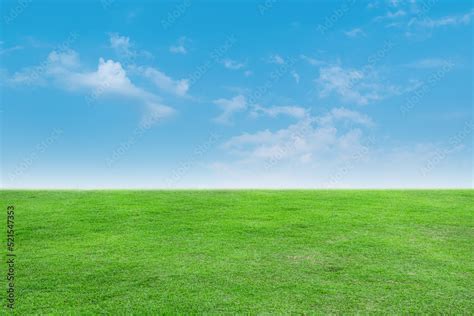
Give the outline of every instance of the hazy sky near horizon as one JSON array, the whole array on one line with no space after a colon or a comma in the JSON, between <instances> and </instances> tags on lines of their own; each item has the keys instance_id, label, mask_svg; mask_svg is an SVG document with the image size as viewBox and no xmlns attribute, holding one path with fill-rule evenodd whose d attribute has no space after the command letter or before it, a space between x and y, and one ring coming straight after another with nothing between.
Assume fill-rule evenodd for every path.
<instances>
[{"instance_id":1,"label":"hazy sky near horizon","mask_svg":"<svg viewBox=\"0 0 474 316\"><path fill-rule=\"evenodd\" d=\"M329 1L159 1L52 1L18 0L1 2L0 58L1 120L1 181L4 188L309 188L364 188L473 187L473 36L474 10L472 1L413 0Z\"/></svg>"}]
</instances>

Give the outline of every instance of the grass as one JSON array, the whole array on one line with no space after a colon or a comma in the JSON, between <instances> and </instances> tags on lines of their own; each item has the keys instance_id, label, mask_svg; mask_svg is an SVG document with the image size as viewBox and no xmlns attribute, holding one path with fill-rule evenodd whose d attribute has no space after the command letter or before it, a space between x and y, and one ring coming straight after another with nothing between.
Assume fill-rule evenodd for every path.
<instances>
[{"instance_id":1,"label":"grass","mask_svg":"<svg viewBox=\"0 0 474 316\"><path fill-rule=\"evenodd\" d=\"M158 312L166 314L262 314L390 313L473 314L474 308L474 190L424 191L309 191L0 191L3 208L12 203L16 208L16 313L21 314L37 313L68 314L150 314ZM5 283L6 266L5 262L0 266L1 278ZM2 233L2 253L5 254L5 233Z\"/></svg>"}]
</instances>

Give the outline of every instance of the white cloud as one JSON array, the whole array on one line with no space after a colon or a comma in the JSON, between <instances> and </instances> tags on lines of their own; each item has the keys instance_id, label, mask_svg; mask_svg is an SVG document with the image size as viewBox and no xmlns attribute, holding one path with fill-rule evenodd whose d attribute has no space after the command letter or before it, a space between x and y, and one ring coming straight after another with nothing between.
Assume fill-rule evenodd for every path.
<instances>
[{"instance_id":1,"label":"white cloud","mask_svg":"<svg viewBox=\"0 0 474 316\"><path fill-rule=\"evenodd\" d=\"M142 13L142 9L133 9L127 13L126 20L127 23L131 23Z\"/></svg>"},{"instance_id":2,"label":"white cloud","mask_svg":"<svg viewBox=\"0 0 474 316\"><path fill-rule=\"evenodd\" d=\"M399 11L392 12L388 12L386 16L386 17L391 19L405 16L407 13L403 10L397 10Z\"/></svg>"},{"instance_id":3,"label":"white cloud","mask_svg":"<svg viewBox=\"0 0 474 316\"><path fill-rule=\"evenodd\" d=\"M378 83L377 75L374 71L351 69L345 69L338 65L333 65L320 68L319 77L315 80L316 84L319 88L319 97L326 97L333 94L339 96L344 101L361 105L366 105L374 101L378 101L387 97L401 93L400 88L396 86Z\"/></svg>"},{"instance_id":4,"label":"white cloud","mask_svg":"<svg viewBox=\"0 0 474 316\"><path fill-rule=\"evenodd\" d=\"M171 93L178 96L185 96L189 89L189 80L185 79L175 80L159 70L151 67L137 67L137 71L147 78L153 83L160 89L166 92Z\"/></svg>"},{"instance_id":5,"label":"white cloud","mask_svg":"<svg viewBox=\"0 0 474 316\"><path fill-rule=\"evenodd\" d=\"M44 61L37 66L31 67L27 67L15 72L7 81L13 85L43 85L47 83L48 79L53 79L53 77L57 77L66 72L66 70L72 70L77 69L80 65L79 56L74 50L68 50L64 51L52 51Z\"/></svg>"},{"instance_id":6,"label":"white cloud","mask_svg":"<svg viewBox=\"0 0 474 316\"><path fill-rule=\"evenodd\" d=\"M366 35L365 34L361 28L355 28L349 31L344 32L346 36L353 38L360 36Z\"/></svg>"},{"instance_id":7,"label":"white cloud","mask_svg":"<svg viewBox=\"0 0 474 316\"><path fill-rule=\"evenodd\" d=\"M301 59L307 62L311 65L315 66L319 66L325 64L323 61L313 58L307 56L302 54L300 57Z\"/></svg>"},{"instance_id":8,"label":"white cloud","mask_svg":"<svg viewBox=\"0 0 474 316\"><path fill-rule=\"evenodd\" d=\"M450 61L445 59L435 58L425 58L427 59L422 59L405 65L406 67L420 69L424 69L439 68L444 67L450 64Z\"/></svg>"},{"instance_id":9,"label":"white cloud","mask_svg":"<svg viewBox=\"0 0 474 316\"><path fill-rule=\"evenodd\" d=\"M392 20L403 17L407 15L407 12L401 9L400 9L396 11L388 11L385 15L381 16L377 16L374 20L374 21L391 20Z\"/></svg>"},{"instance_id":10,"label":"white cloud","mask_svg":"<svg viewBox=\"0 0 474 316\"><path fill-rule=\"evenodd\" d=\"M59 71L62 69L74 69L80 66L80 61L78 53L72 50L68 50L63 52L53 51L48 55L49 71Z\"/></svg>"},{"instance_id":11,"label":"white cloud","mask_svg":"<svg viewBox=\"0 0 474 316\"><path fill-rule=\"evenodd\" d=\"M62 69L58 67L56 75L59 76L58 80L69 89L74 90L86 89L93 91L93 95L101 97L102 96L120 96L140 100L145 106L150 114L151 112L155 118L169 116L175 112L171 107L161 104L161 100L158 96L139 87L133 84L120 63L112 60L105 60L100 57L97 71L89 72L72 72L67 68ZM62 62L64 65L64 58L61 58ZM65 61L70 61L67 57Z\"/></svg>"},{"instance_id":12,"label":"white cloud","mask_svg":"<svg viewBox=\"0 0 474 316\"><path fill-rule=\"evenodd\" d=\"M116 33L112 33L109 38L110 44L112 48L120 50L129 50L131 46L130 39L129 37L124 36L120 36L120 35Z\"/></svg>"},{"instance_id":13,"label":"white cloud","mask_svg":"<svg viewBox=\"0 0 474 316\"><path fill-rule=\"evenodd\" d=\"M244 110L247 108L247 104L246 99L243 95L238 95L230 99L226 99L222 98L220 99L214 100L214 104L215 104L221 108L222 112L219 116L214 119L217 123L224 124L230 124L233 114Z\"/></svg>"},{"instance_id":14,"label":"white cloud","mask_svg":"<svg viewBox=\"0 0 474 316\"><path fill-rule=\"evenodd\" d=\"M307 163L316 158L317 159L331 155L343 158L361 146L363 134L361 129L352 127L354 125L366 126L372 120L363 114L341 108L335 108L330 113L317 117L305 116L296 123L273 132L267 129L252 133L246 133L233 137L223 144L223 149L239 156L242 161L264 163L268 167L278 162L290 161L302 161Z\"/></svg>"},{"instance_id":15,"label":"white cloud","mask_svg":"<svg viewBox=\"0 0 474 316\"><path fill-rule=\"evenodd\" d=\"M130 56L134 54L131 49L132 45L130 41L130 38L125 36L120 36L120 35L116 33L111 33L109 39L111 49L112 48L121 56Z\"/></svg>"},{"instance_id":16,"label":"white cloud","mask_svg":"<svg viewBox=\"0 0 474 316\"><path fill-rule=\"evenodd\" d=\"M413 24L423 27L430 28L434 28L446 26L465 25L469 25L474 15L474 10L469 11L471 12L465 14L459 15L454 15L441 17L436 19L428 18L423 19L419 20L418 19L414 19L410 21L409 26Z\"/></svg>"},{"instance_id":17,"label":"white cloud","mask_svg":"<svg viewBox=\"0 0 474 316\"><path fill-rule=\"evenodd\" d=\"M374 9L379 7L379 2L377 1L372 1L368 3L367 6L368 9Z\"/></svg>"},{"instance_id":18,"label":"white cloud","mask_svg":"<svg viewBox=\"0 0 474 316\"><path fill-rule=\"evenodd\" d=\"M272 136L276 137L277 132L268 131L252 138L253 143L234 144L229 148L223 147L234 160L214 162L205 175L213 175L211 187L243 188L389 188L472 187L471 173L465 172L466 168L452 168L451 166L460 164L464 167L470 167L471 161L459 154L465 149L459 147L446 149L432 144L412 144L401 147L395 146L389 142L376 139L361 129L353 129L345 132L336 126L336 136L331 138L331 131L326 130L326 139L320 134L318 140L320 144L327 144L311 150L301 145L301 139L296 132L293 141L289 141L271 154L260 157L251 150L270 142ZM259 133L247 134L253 136ZM395 167L393 161L398 161Z\"/></svg>"},{"instance_id":19,"label":"white cloud","mask_svg":"<svg viewBox=\"0 0 474 316\"><path fill-rule=\"evenodd\" d=\"M305 108L298 106L284 106L264 107L259 105L255 105L252 109L251 115L254 117L258 117L264 115L271 117L276 117L280 115L285 115L299 119L305 118L308 114L308 112Z\"/></svg>"},{"instance_id":20,"label":"white cloud","mask_svg":"<svg viewBox=\"0 0 474 316\"><path fill-rule=\"evenodd\" d=\"M388 20L392 21L385 26L388 27L395 27L405 29L405 35L408 37L423 37L430 36L430 34L424 31L442 27L469 25L471 22L474 15L474 9L472 9L468 12L463 14L442 16L441 17L433 18L426 15L433 4L425 6L420 6L418 2L413 1L399 2L404 5L404 10L400 9L394 12L390 11L385 16L379 16L374 19L375 21Z\"/></svg>"},{"instance_id":21,"label":"white cloud","mask_svg":"<svg viewBox=\"0 0 474 316\"><path fill-rule=\"evenodd\" d=\"M295 71L292 71L291 74L294 79L296 83L299 83L300 82L300 78L299 74Z\"/></svg>"},{"instance_id":22,"label":"white cloud","mask_svg":"<svg viewBox=\"0 0 474 316\"><path fill-rule=\"evenodd\" d=\"M352 69L346 70L339 66L328 66L320 69L319 77L317 80L317 84L321 87L320 96L325 97L332 93L335 93L347 100L355 102L359 104L367 104L370 99L374 99L372 97L364 95L353 87L366 77L363 72Z\"/></svg>"},{"instance_id":23,"label":"white cloud","mask_svg":"<svg viewBox=\"0 0 474 316\"><path fill-rule=\"evenodd\" d=\"M185 48L185 44L187 40L186 37L180 37L175 45L170 46L169 50L171 53L178 54L185 54L187 53L187 49Z\"/></svg>"},{"instance_id":24,"label":"white cloud","mask_svg":"<svg viewBox=\"0 0 474 316\"><path fill-rule=\"evenodd\" d=\"M271 63L278 64L280 65L285 63L285 62L284 58L277 54L273 54L275 55L271 55L268 59L268 62Z\"/></svg>"},{"instance_id":25,"label":"white cloud","mask_svg":"<svg viewBox=\"0 0 474 316\"><path fill-rule=\"evenodd\" d=\"M237 70L242 68L245 67L245 63L238 62L234 60L230 59L224 59L223 61L222 59L222 63L225 67L225 68L233 70Z\"/></svg>"},{"instance_id":26,"label":"white cloud","mask_svg":"<svg viewBox=\"0 0 474 316\"><path fill-rule=\"evenodd\" d=\"M135 49L133 44L129 37L123 36L116 33L111 33L109 36L109 45L116 53L121 60L124 67L126 66L133 65L138 57L151 58L153 57L151 53L147 51L143 50L139 50Z\"/></svg>"},{"instance_id":27,"label":"white cloud","mask_svg":"<svg viewBox=\"0 0 474 316\"><path fill-rule=\"evenodd\" d=\"M150 94L134 85L128 77L120 62L116 62L112 60L106 60L100 58L97 70L90 72L71 72L69 68L64 68L58 67L57 71L58 79L70 89L75 90L83 88L88 88L92 89L101 88L103 94L111 94L135 97L146 99L150 97Z\"/></svg>"},{"instance_id":28,"label":"white cloud","mask_svg":"<svg viewBox=\"0 0 474 316\"><path fill-rule=\"evenodd\" d=\"M320 124L325 125L333 125L337 122L342 121L348 121L364 126L369 127L374 125L372 119L368 116L359 112L351 110L344 108L335 108L325 115L321 116L316 119Z\"/></svg>"},{"instance_id":29,"label":"white cloud","mask_svg":"<svg viewBox=\"0 0 474 316\"><path fill-rule=\"evenodd\" d=\"M39 66L27 68L21 71L17 72L10 78L10 82L18 85L25 84L35 84L33 83L45 84L49 82L53 82L59 87L69 91L87 92L89 98L116 97L125 97L140 101L147 109L155 114L159 114L163 116L168 116L175 111L171 108L162 104L160 97L137 86L131 81L121 63L110 60L99 59L97 70L91 71L87 71L83 70L77 52L70 50L62 52L56 51L51 52L45 62Z\"/></svg>"},{"instance_id":30,"label":"white cloud","mask_svg":"<svg viewBox=\"0 0 474 316\"><path fill-rule=\"evenodd\" d=\"M474 15L474 9L472 9L466 13L455 15L448 15L435 18L429 17L428 15L436 3L436 1L429 2L412 0L391 0L386 3L385 9L387 9L385 15L378 16L374 18L374 21L385 21L390 22L385 26L390 27L394 27L407 28L406 35L409 36L417 36L417 33L422 33L422 30L410 31L411 27L417 27L421 28L432 29L440 27L462 25L467 25L471 23L472 18ZM377 5L372 5L373 8L378 7L378 2ZM422 34L422 36L427 36L426 34Z\"/></svg>"},{"instance_id":31,"label":"white cloud","mask_svg":"<svg viewBox=\"0 0 474 316\"><path fill-rule=\"evenodd\" d=\"M0 47L0 55L5 55L15 51L22 50L23 48L23 46L17 45L14 46L5 48L4 47ZM2 43L1 41L0 46L3 46L3 42Z\"/></svg>"},{"instance_id":32,"label":"white cloud","mask_svg":"<svg viewBox=\"0 0 474 316\"><path fill-rule=\"evenodd\" d=\"M222 124L230 124L233 115L237 112L242 112L248 110L250 117L255 118L266 116L266 117L275 118L279 116L286 116L298 119L302 119L309 116L308 110L302 107L296 105L278 106L274 106L266 107L259 104L248 104L244 94L239 94L231 99L225 99L223 98L212 101L217 105L222 109L222 114L213 120Z\"/></svg>"},{"instance_id":33,"label":"white cloud","mask_svg":"<svg viewBox=\"0 0 474 316\"><path fill-rule=\"evenodd\" d=\"M4 80L7 84L10 84L15 86L24 85L44 85L46 81L45 81L43 77L39 75L38 67L28 67L18 71L14 72L11 76L5 75Z\"/></svg>"},{"instance_id":34,"label":"white cloud","mask_svg":"<svg viewBox=\"0 0 474 316\"><path fill-rule=\"evenodd\" d=\"M180 45L181 46L170 46L169 50L171 53L178 54L186 54L187 52L186 48L184 46Z\"/></svg>"}]
</instances>

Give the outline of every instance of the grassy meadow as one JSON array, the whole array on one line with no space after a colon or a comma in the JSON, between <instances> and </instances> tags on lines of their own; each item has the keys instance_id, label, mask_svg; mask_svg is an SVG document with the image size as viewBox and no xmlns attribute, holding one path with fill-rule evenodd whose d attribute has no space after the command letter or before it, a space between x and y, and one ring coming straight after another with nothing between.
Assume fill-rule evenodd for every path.
<instances>
[{"instance_id":1,"label":"grassy meadow","mask_svg":"<svg viewBox=\"0 0 474 316\"><path fill-rule=\"evenodd\" d=\"M19 314L171 314L348 314L425 313L474 314L474 190L388 191L318 191L306 190L284 191L248 190L234 191L0 191L6 222L7 205L15 205L16 303L15 312ZM4 227L2 235L2 254L6 254L6 232ZM4 260L0 268L4 284L7 267Z\"/></svg>"}]
</instances>

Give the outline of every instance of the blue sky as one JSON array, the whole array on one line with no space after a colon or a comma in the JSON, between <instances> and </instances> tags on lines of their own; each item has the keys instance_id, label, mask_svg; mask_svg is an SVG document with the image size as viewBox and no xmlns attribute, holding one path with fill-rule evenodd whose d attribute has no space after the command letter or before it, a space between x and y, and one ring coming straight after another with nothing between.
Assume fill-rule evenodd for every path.
<instances>
[{"instance_id":1,"label":"blue sky","mask_svg":"<svg viewBox=\"0 0 474 316\"><path fill-rule=\"evenodd\" d=\"M49 1L20 0L1 2L0 59L2 188L260 188L362 188L473 187L473 167L473 71L472 62L474 9L471 1L402 0L344 1L184 1L155 3L151 1Z\"/></svg>"}]
</instances>

